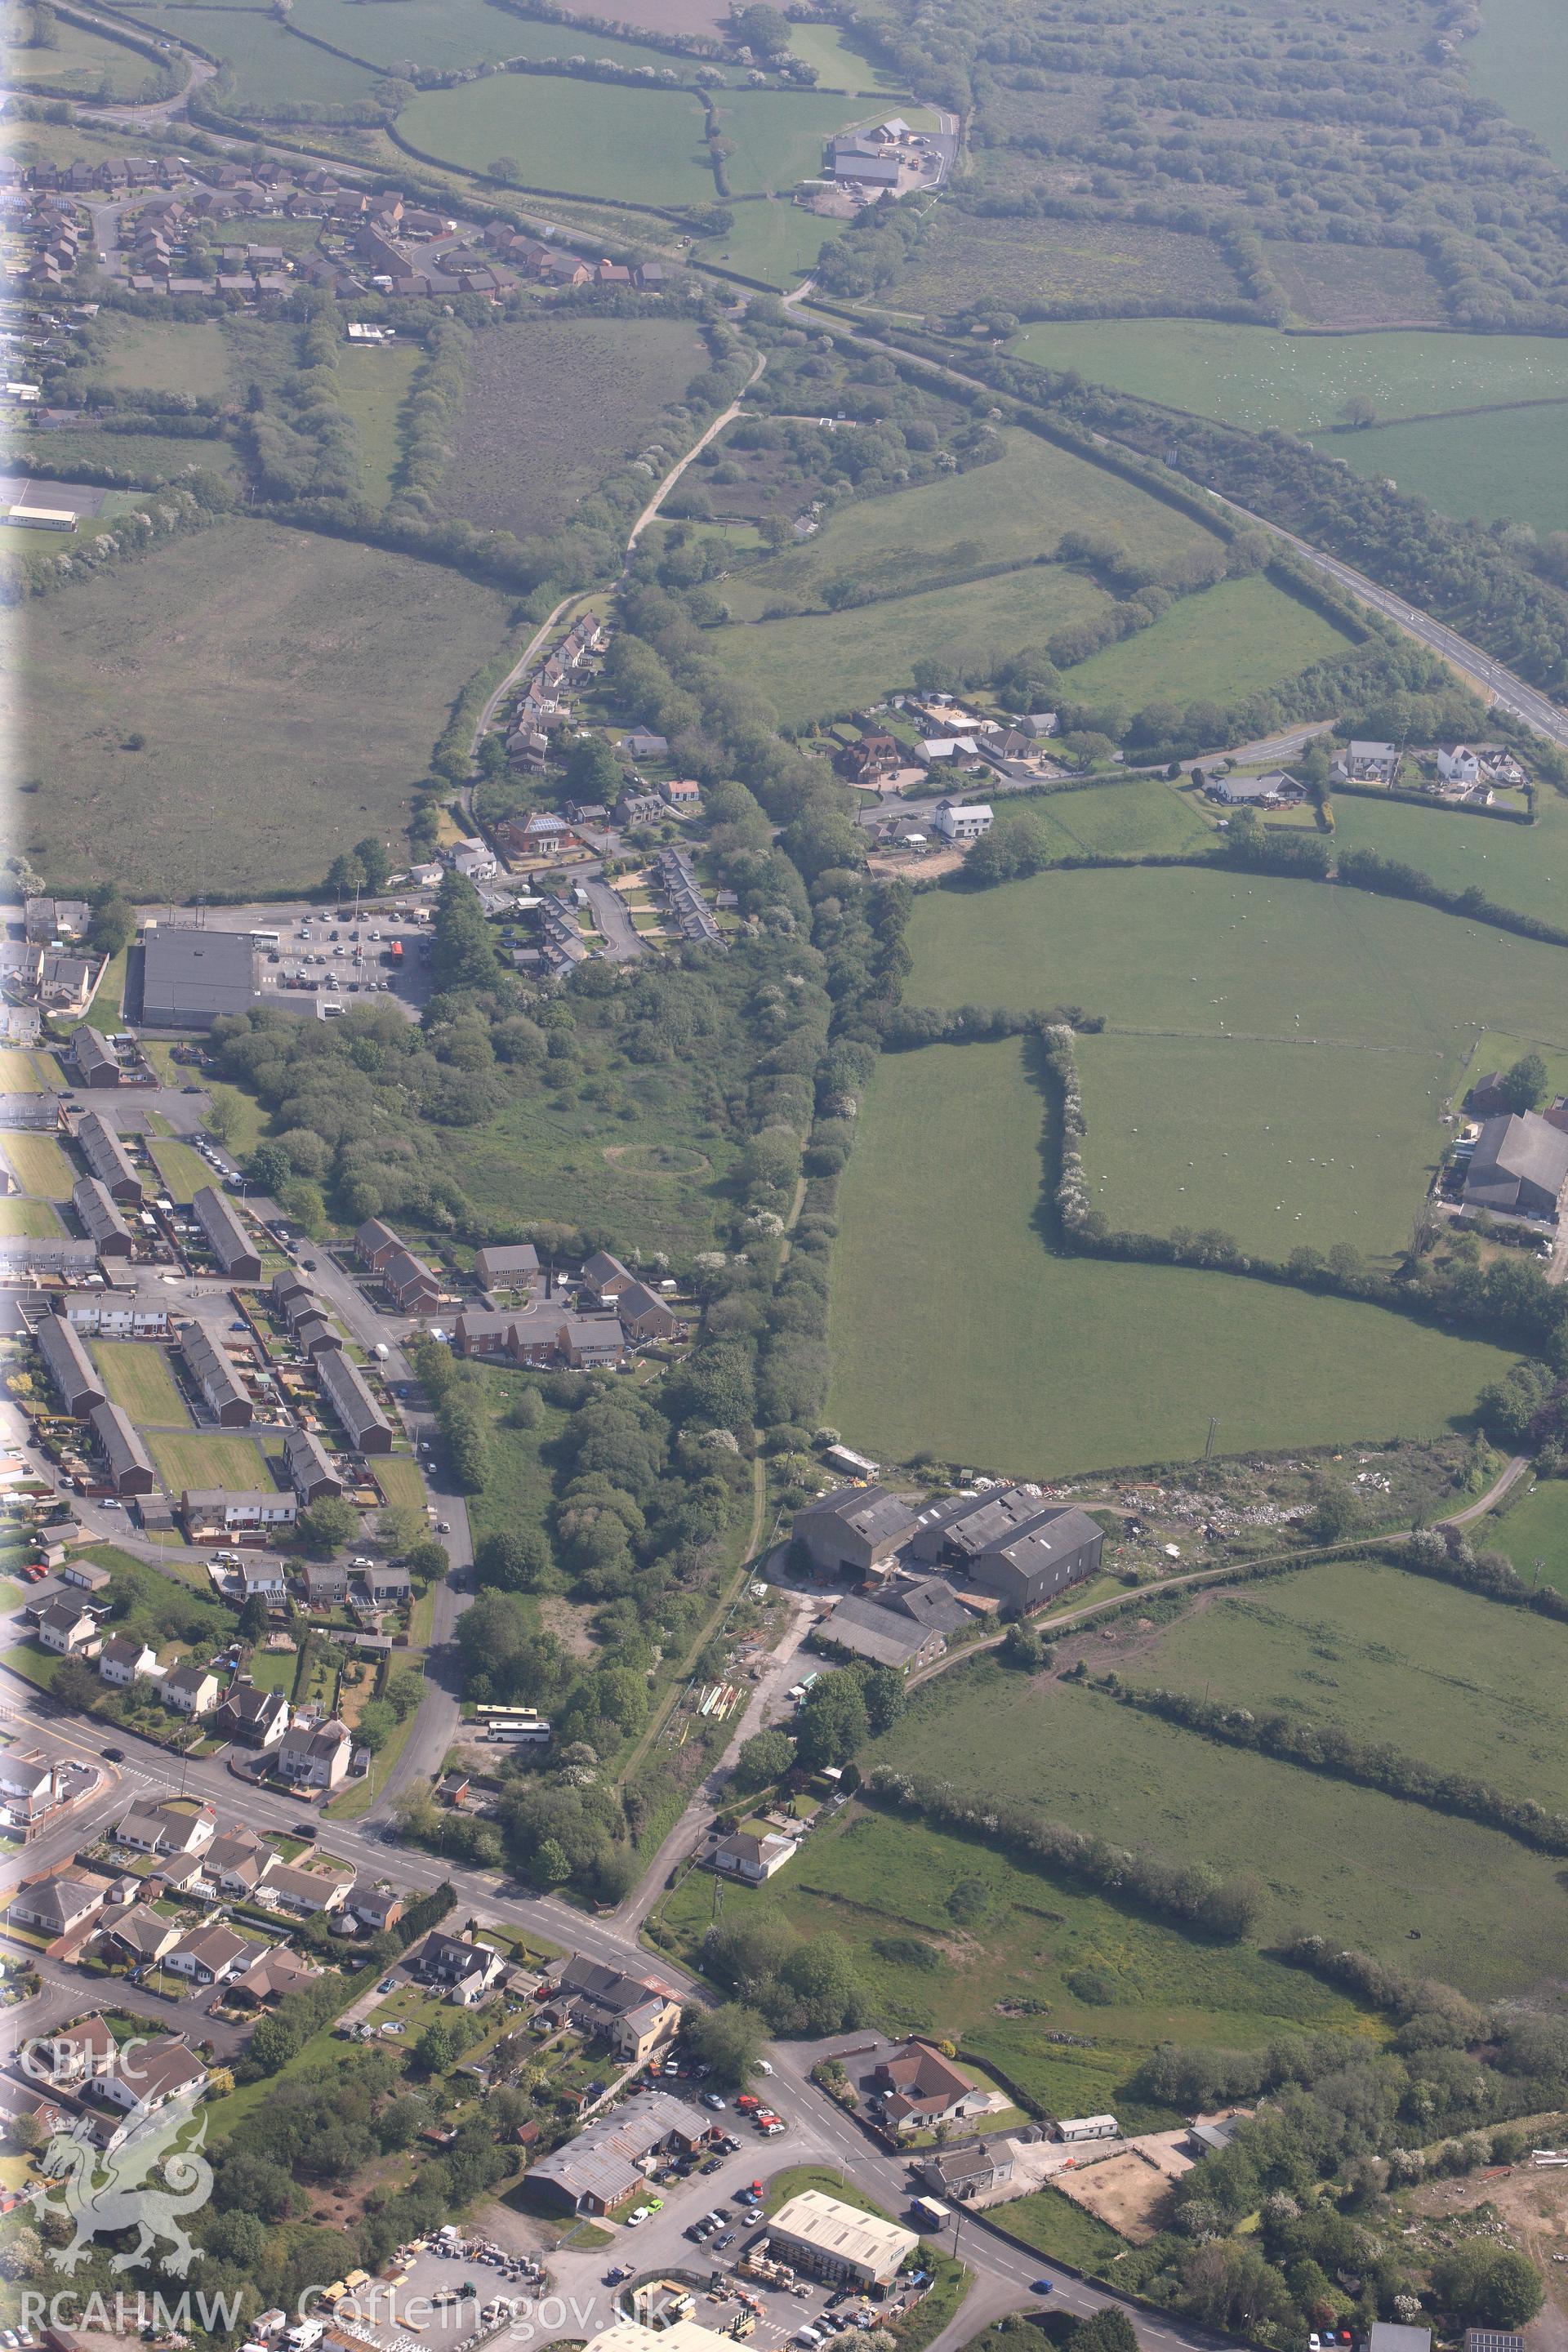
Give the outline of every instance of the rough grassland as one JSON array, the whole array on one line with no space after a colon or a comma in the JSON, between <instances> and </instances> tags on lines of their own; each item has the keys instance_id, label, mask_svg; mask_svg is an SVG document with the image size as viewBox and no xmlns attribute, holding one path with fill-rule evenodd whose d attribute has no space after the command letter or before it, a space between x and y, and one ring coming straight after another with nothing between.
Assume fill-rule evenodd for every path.
<instances>
[{"instance_id":1,"label":"rough grassland","mask_svg":"<svg viewBox=\"0 0 1568 2352\"><path fill-rule=\"evenodd\" d=\"M1237 284L1215 245L1207 238L1129 223L1044 223L1022 229L1015 223L942 208L912 268L899 279L886 299L893 308L922 313L957 312L980 300L1015 311L1079 299L1110 302L1169 298L1185 302L1224 304L1237 299Z\"/></svg>"},{"instance_id":2,"label":"rough grassland","mask_svg":"<svg viewBox=\"0 0 1568 2352\"><path fill-rule=\"evenodd\" d=\"M647 90L555 77L497 75L449 89L424 92L404 109L396 122L399 134L422 153L461 168L485 173L494 159L514 158L523 186L658 206L679 206L714 200L714 183L705 142L703 110L690 92Z\"/></svg>"},{"instance_id":3,"label":"rough grassland","mask_svg":"<svg viewBox=\"0 0 1568 2352\"><path fill-rule=\"evenodd\" d=\"M1568 84L1568 19L1555 0L1493 0L1474 39L1467 41L1463 53L1475 88L1482 95L1495 100L1512 120L1533 131L1560 163L1568 163L1568 121L1562 94Z\"/></svg>"},{"instance_id":4,"label":"rough grassland","mask_svg":"<svg viewBox=\"0 0 1568 2352\"><path fill-rule=\"evenodd\" d=\"M900 91L901 86L898 74L872 61L856 47L853 31L820 19L814 23L797 23L792 26L790 46L792 53L817 68L822 88L842 89L853 95Z\"/></svg>"},{"instance_id":5,"label":"rough grassland","mask_svg":"<svg viewBox=\"0 0 1568 2352\"><path fill-rule=\"evenodd\" d=\"M345 349L340 359L337 377L340 399L353 421L357 432L364 497L379 510L390 500L402 450L398 428L400 413L411 379L423 355L416 343L389 349Z\"/></svg>"},{"instance_id":6,"label":"rough grassland","mask_svg":"<svg viewBox=\"0 0 1568 2352\"><path fill-rule=\"evenodd\" d=\"M190 1426L190 1416L179 1393L163 1350L147 1343L95 1341L91 1351L110 1402L120 1405L135 1423L147 1425L165 1424L180 1430Z\"/></svg>"},{"instance_id":7,"label":"rough grassland","mask_svg":"<svg viewBox=\"0 0 1568 2352\"><path fill-rule=\"evenodd\" d=\"M1305 1044L1105 1034L1080 1040L1079 1063L1089 1134L1084 1166L1095 1203L1114 1224L1164 1234L1176 1225L1220 1228L1248 1250L1277 1258L1303 1244L1321 1250L1346 1241L1370 1257L1385 1257L1403 1246L1447 1132L1437 1122L1457 1075L1456 1057L1433 1050L1313 1047Z\"/></svg>"},{"instance_id":8,"label":"rough grassland","mask_svg":"<svg viewBox=\"0 0 1568 2352\"><path fill-rule=\"evenodd\" d=\"M1495 1548L1506 1553L1522 1577L1568 1594L1568 1479L1544 1479L1534 1485L1516 1506L1499 1517L1489 1517L1474 1530L1472 1538L1482 1548Z\"/></svg>"},{"instance_id":9,"label":"rough grassland","mask_svg":"<svg viewBox=\"0 0 1568 2352\"><path fill-rule=\"evenodd\" d=\"M1004 834L1015 827L1026 827L1034 837L1045 841L1053 857L1066 859L1089 853L1165 854L1199 848L1214 836L1189 797L1152 778L1131 778L1017 802L1001 801L996 809L996 830Z\"/></svg>"},{"instance_id":10,"label":"rough grassland","mask_svg":"<svg viewBox=\"0 0 1568 2352\"><path fill-rule=\"evenodd\" d=\"M145 1441L166 1489L174 1496L184 1490L227 1488L242 1491L270 1488L270 1482L256 1444L239 1433L173 1435L153 1431Z\"/></svg>"},{"instance_id":11,"label":"rough grassland","mask_svg":"<svg viewBox=\"0 0 1568 2352\"><path fill-rule=\"evenodd\" d=\"M597 1229L610 1225L638 1250L682 1252L712 1247L720 1218L729 1213L724 1180L733 1157L733 1146L704 1133L694 1138L692 1112L677 1071L662 1103L640 1108L634 1125L606 1118L593 1133L585 1133L582 1112L564 1118L540 1101L524 1102L480 1129L445 1131L443 1140L451 1171L478 1205L512 1215L524 1194L544 1218ZM650 1172L605 1154L635 1139L643 1144L691 1146L702 1162L690 1175Z\"/></svg>"},{"instance_id":12,"label":"rough grassland","mask_svg":"<svg viewBox=\"0 0 1568 2352\"><path fill-rule=\"evenodd\" d=\"M920 898L910 928L910 1002L945 1004L982 1002L1022 1008L1073 1001L1106 1014L1110 1022L1162 1033L1306 1037L1453 1052L1477 1025L1529 1025L1549 1037L1568 1038L1568 953L1409 903L1337 887L1198 868L1049 875L974 897L943 890Z\"/></svg>"},{"instance_id":13,"label":"rough grassland","mask_svg":"<svg viewBox=\"0 0 1568 2352\"><path fill-rule=\"evenodd\" d=\"M1209 541L1209 535L1185 516L1117 478L1024 431L1006 433L1002 456L989 463L906 490L853 502L836 513L809 541L727 582L723 593L737 619L755 618L782 594L817 605L828 583L847 576L879 593L934 585L942 573L963 574L988 564L1028 562L1053 550L1065 530L1085 527L1119 533L1142 555L1160 562Z\"/></svg>"},{"instance_id":14,"label":"rough grassland","mask_svg":"<svg viewBox=\"0 0 1568 2352\"><path fill-rule=\"evenodd\" d=\"M1325 619L1263 578L1223 582L1202 594L1181 599L1156 625L1095 655L1068 673L1073 698L1126 700L1134 707L1157 699L1229 698L1268 688L1348 648L1350 640Z\"/></svg>"},{"instance_id":15,"label":"rough grassland","mask_svg":"<svg viewBox=\"0 0 1568 2352\"><path fill-rule=\"evenodd\" d=\"M1498 902L1561 924L1568 903L1568 801L1543 783L1537 800L1538 819L1534 826L1342 793L1333 800L1337 840L1347 845L1370 848L1411 864L1451 889L1478 887Z\"/></svg>"},{"instance_id":16,"label":"rough grassland","mask_svg":"<svg viewBox=\"0 0 1568 2352\"><path fill-rule=\"evenodd\" d=\"M840 613L749 625L734 624L709 633L704 642L723 667L753 685L774 705L786 729L849 711L868 700L910 686L916 659L1039 643L1061 625L1100 612L1109 601L1101 590L1062 566L1032 566L989 580L873 604Z\"/></svg>"},{"instance_id":17,"label":"rough grassland","mask_svg":"<svg viewBox=\"0 0 1568 2352\"><path fill-rule=\"evenodd\" d=\"M1439 1333L1392 1314L1236 1277L1052 1255L1039 1232L1044 1102L1026 1073L1022 1044L1013 1042L886 1055L868 1089L857 1150L843 1180L830 1315L830 1418L850 1443L894 1462L929 1449L943 1459L1028 1476L1202 1455L1212 1412L1221 1452L1438 1431L1468 1412L1477 1391L1513 1360L1500 1349ZM942 1234L962 1234L961 1247L934 1247ZM1121 951L1137 931L1117 930Z\"/></svg>"},{"instance_id":18,"label":"rough grassland","mask_svg":"<svg viewBox=\"0 0 1568 2352\"><path fill-rule=\"evenodd\" d=\"M214 322L183 324L127 321L114 341L97 375L112 385L165 392L183 392L199 397L222 397L228 390L229 352L220 328Z\"/></svg>"},{"instance_id":19,"label":"rough grassland","mask_svg":"<svg viewBox=\"0 0 1568 2352\"><path fill-rule=\"evenodd\" d=\"M133 100L156 80L156 67L139 51L63 18L57 20L56 46L47 48L7 47L5 66L7 82L21 96L41 91L88 99Z\"/></svg>"},{"instance_id":20,"label":"rough grassland","mask_svg":"<svg viewBox=\"0 0 1568 2352\"><path fill-rule=\"evenodd\" d=\"M1037 323L1026 328L1011 347L1015 353L1055 369L1075 368L1091 379L1140 396L1247 427L1311 430L1331 425L1352 393L1363 393L1384 416L1410 416L1489 404L1568 394L1568 343L1551 337L1392 332L1371 336L1289 336L1268 328L1189 320L1106 320ZM1360 436L1343 435L1328 444L1336 455L1348 455Z\"/></svg>"},{"instance_id":21,"label":"rough grassland","mask_svg":"<svg viewBox=\"0 0 1568 2352\"><path fill-rule=\"evenodd\" d=\"M229 477L238 472L238 457L233 444L222 439L182 437L153 433L122 434L75 429L53 436L47 452L32 446L14 454L9 461L26 467L45 458L71 467L100 465L123 470L145 484L176 479L192 468L209 469Z\"/></svg>"},{"instance_id":22,"label":"rough grassland","mask_svg":"<svg viewBox=\"0 0 1568 2352\"><path fill-rule=\"evenodd\" d=\"M1394 425L1333 438L1331 447L1359 473L1378 480L1394 479L1402 492L1427 499L1435 508L1458 519L1489 522L1499 517L1531 524L1542 531L1568 529L1568 404L1556 403L1533 408Z\"/></svg>"},{"instance_id":23,"label":"rough grassland","mask_svg":"<svg viewBox=\"0 0 1568 2352\"><path fill-rule=\"evenodd\" d=\"M1037 1807L1041 1813L1122 1844L1259 1874L1268 1896L1260 1927L1265 1938L1303 1925L1411 1968L1410 1930L1420 1931L1419 1969L1481 1998L1522 1990L1560 1973L1568 1898L1552 1858L1527 1853L1501 1834L1249 1753L1225 1748L1062 1682L1042 1684L984 1665L942 1676L869 1755ZM1509 1921L1507 1936L1476 1937L1473 1919L1480 1913Z\"/></svg>"},{"instance_id":24,"label":"rough grassland","mask_svg":"<svg viewBox=\"0 0 1568 2352\"><path fill-rule=\"evenodd\" d=\"M1308 1976L1246 1948L1233 1950L1190 1941L1162 1924L938 1831L857 1808L811 1840L798 1862L763 1891L725 1890L725 1916L740 1905L782 1913L803 1936L835 1935L847 1943L885 2028L939 2034L1060 2114L1115 2111L1132 2125L1156 2128L1175 2119L1125 2096L1124 2084L1150 2049L1166 2040L1254 2048L1282 2031L1366 2030L1356 2008ZM711 1910L710 1881L694 1873L662 1909L682 1949L694 1953ZM1113 2004L1092 2007L1077 2000L1067 1978L1089 1967L1112 1976L1119 1992ZM947 1903L961 1884L984 1902L981 1916L961 1927ZM1039 2015L998 2017L998 2001L1037 2000ZM1051 2043L1047 2032L1092 2037L1087 2049Z\"/></svg>"},{"instance_id":25,"label":"rough grassland","mask_svg":"<svg viewBox=\"0 0 1568 2352\"><path fill-rule=\"evenodd\" d=\"M463 410L437 499L442 512L526 534L557 529L619 454L634 455L654 429L662 406L677 399L706 362L706 350L691 324L678 320L537 319L496 329L477 338Z\"/></svg>"},{"instance_id":26,"label":"rough grassland","mask_svg":"<svg viewBox=\"0 0 1568 2352\"><path fill-rule=\"evenodd\" d=\"M232 71L234 103L265 115L270 108L298 103L350 104L373 98L379 75L295 37L280 20L258 10L220 6L212 8L181 7L176 21L179 33L226 64ZM155 16L151 30L162 25L162 18Z\"/></svg>"},{"instance_id":27,"label":"rough grassland","mask_svg":"<svg viewBox=\"0 0 1568 2352\"><path fill-rule=\"evenodd\" d=\"M1266 248L1267 261L1285 290L1298 320L1341 330L1444 323L1447 315L1441 289L1421 255L1403 248L1271 239Z\"/></svg>"},{"instance_id":28,"label":"rough grassland","mask_svg":"<svg viewBox=\"0 0 1568 2352\"><path fill-rule=\"evenodd\" d=\"M1568 1812L1568 1751L1562 1739L1563 1694L1568 1684L1568 1628L1374 1560L1331 1561L1259 1587L1222 1593L1163 1633L1129 1667L1131 1682L1212 1696L1258 1713L1273 1711L1376 1738L1422 1759L1489 1781L1511 1796L1534 1798L1549 1811Z\"/></svg>"},{"instance_id":29,"label":"rough grassland","mask_svg":"<svg viewBox=\"0 0 1568 2352\"><path fill-rule=\"evenodd\" d=\"M316 881L337 851L368 832L396 829L457 693L507 638L506 600L445 568L314 535L238 520L179 541L122 572L90 581L22 624L23 644L7 699L26 713L21 760L46 789L26 803L25 850L55 883L115 877L129 889L184 896L198 887L283 889ZM117 749L132 730L146 737L142 754Z\"/></svg>"}]
</instances>

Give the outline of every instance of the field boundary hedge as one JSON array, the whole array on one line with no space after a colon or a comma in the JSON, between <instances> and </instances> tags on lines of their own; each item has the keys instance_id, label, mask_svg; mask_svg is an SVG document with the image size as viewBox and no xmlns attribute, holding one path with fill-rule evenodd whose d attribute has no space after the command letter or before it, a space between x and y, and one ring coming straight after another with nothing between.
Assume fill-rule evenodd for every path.
<instances>
[{"instance_id":1,"label":"field boundary hedge","mask_svg":"<svg viewBox=\"0 0 1568 2352\"><path fill-rule=\"evenodd\" d=\"M1537 820L1535 808L1536 788L1530 782L1524 788L1529 807L1523 814L1510 805L1494 806L1469 806L1405 786L1384 787L1347 780L1334 782L1331 788L1331 797L1350 796L1416 806L1458 817L1533 825Z\"/></svg>"}]
</instances>

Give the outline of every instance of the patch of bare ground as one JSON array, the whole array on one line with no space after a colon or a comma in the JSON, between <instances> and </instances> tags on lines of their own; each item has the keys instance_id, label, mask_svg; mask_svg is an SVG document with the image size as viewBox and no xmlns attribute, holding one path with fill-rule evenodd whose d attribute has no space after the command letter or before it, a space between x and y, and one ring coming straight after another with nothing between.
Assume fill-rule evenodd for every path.
<instances>
[{"instance_id":1,"label":"patch of bare ground","mask_svg":"<svg viewBox=\"0 0 1568 2352\"><path fill-rule=\"evenodd\" d=\"M542 1631L553 1634L571 1656L584 1659L593 1654L595 1645L591 1632L582 1613L562 1596L546 1594L541 1597L538 1606L540 1624Z\"/></svg>"},{"instance_id":2,"label":"patch of bare ground","mask_svg":"<svg viewBox=\"0 0 1568 2352\"><path fill-rule=\"evenodd\" d=\"M1435 2254L1459 2233L1445 2226L1479 2215L1481 2208L1490 2208L1500 2232L1538 2263L1547 2285L1547 2302L1531 2331L1535 2352L1568 2352L1568 2170L1538 2169L1527 2162L1502 2169L1490 2169L1457 2180L1433 2181L1410 2193L1405 2205ZM1568 2147L1561 2117L1541 2121L1543 2146ZM1470 2225L1461 2234L1473 2234Z\"/></svg>"}]
</instances>

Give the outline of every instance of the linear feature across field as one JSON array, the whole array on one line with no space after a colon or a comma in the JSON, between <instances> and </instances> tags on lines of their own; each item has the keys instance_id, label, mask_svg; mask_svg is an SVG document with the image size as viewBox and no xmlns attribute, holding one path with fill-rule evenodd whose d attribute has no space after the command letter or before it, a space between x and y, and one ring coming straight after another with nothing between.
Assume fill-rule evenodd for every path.
<instances>
[{"instance_id":1,"label":"linear feature across field","mask_svg":"<svg viewBox=\"0 0 1568 2352\"><path fill-rule=\"evenodd\" d=\"M1222 1451L1433 1433L1468 1412L1479 1389L1510 1366L1511 1355L1380 1309L1219 1274L1057 1255L1041 1228L1043 1189L1056 1161L1046 1104L1019 1040L885 1055L868 1091L857 1148L842 1181L831 1307L829 1417L849 1441L885 1459L907 1460L922 1452L1029 1476L1201 1455L1213 1413ZM1122 929L1114 942L1126 954L1138 934Z\"/></svg>"},{"instance_id":2,"label":"linear feature across field","mask_svg":"<svg viewBox=\"0 0 1568 2352\"><path fill-rule=\"evenodd\" d=\"M1413 1928L1421 1937L1419 1968L1480 1998L1521 1990L1558 1972L1568 1907L1554 1857L1526 1852L1501 1832L1247 1750L1223 1746L1070 1682L1014 1675L985 1662L939 1677L871 1753L871 1759L1028 1808L1121 1845L1259 1875L1265 1889L1259 1939L1306 1927L1409 1969ZM1485 1612L1523 1641L1518 1613L1475 1598L1470 1626L1475 1642L1494 1645ZM1477 1937L1473 1921L1482 1913L1509 1920L1507 1937ZM1411 1614L1426 1607L1427 1586L1412 1582ZM1443 1755L1462 1771L1476 1760L1461 1747ZM1136 1679L1156 1681L1149 1658L1138 1657Z\"/></svg>"}]
</instances>

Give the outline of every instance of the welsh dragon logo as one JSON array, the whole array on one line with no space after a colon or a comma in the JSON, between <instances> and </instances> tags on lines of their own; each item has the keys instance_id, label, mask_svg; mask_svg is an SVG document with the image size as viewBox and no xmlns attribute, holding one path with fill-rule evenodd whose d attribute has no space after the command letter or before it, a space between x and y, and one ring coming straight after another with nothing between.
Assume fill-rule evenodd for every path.
<instances>
[{"instance_id":1,"label":"welsh dragon logo","mask_svg":"<svg viewBox=\"0 0 1568 2352\"><path fill-rule=\"evenodd\" d=\"M158 2263L161 2269L183 2278L201 2254L184 2227L184 2217L204 2208L211 2193L214 2171L203 2154L207 2117L201 2114L194 2137L184 2147L177 2145L192 2116L190 2107L176 2102L143 2116L110 2151L101 2151L93 2141L91 2124L85 2119L52 2137L39 2163L46 2179L63 2192L59 2197L38 2195L34 2200L37 2211L59 2215L75 2224L70 2244L48 2250L52 2263L69 2273L86 2258L96 2237L135 2228L138 2242L112 2259L111 2269L121 2273L151 2259L158 2243L165 2240L173 2250Z\"/></svg>"}]
</instances>

